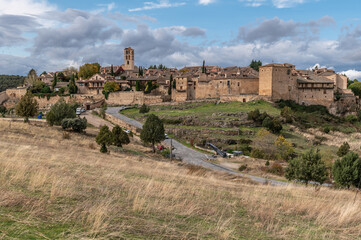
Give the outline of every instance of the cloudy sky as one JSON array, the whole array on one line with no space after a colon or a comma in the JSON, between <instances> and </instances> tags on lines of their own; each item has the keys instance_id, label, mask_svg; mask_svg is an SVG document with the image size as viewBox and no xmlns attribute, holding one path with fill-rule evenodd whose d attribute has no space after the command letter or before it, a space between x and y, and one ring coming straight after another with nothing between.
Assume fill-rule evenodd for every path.
<instances>
[{"instance_id":1,"label":"cloudy sky","mask_svg":"<svg viewBox=\"0 0 361 240\"><path fill-rule=\"evenodd\" d=\"M361 78L361 17L359 11L361 7L361 0L178 0L111 0L107 1L89 0L0 0L0 74L15 74L24 75L33 67L39 72L60 70L68 66L78 66L88 62L98 62L103 66L112 64L119 65L123 63L123 49L130 46L135 49L136 65L147 67L151 64L164 64L169 67L179 67L195 65L201 65L204 58L207 65L232 66L247 66L252 59L260 59L263 63L278 62L294 63L300 70L317 65L334 68L338 72L344 72L351 78Z\"/></svg>"}]
</instances>

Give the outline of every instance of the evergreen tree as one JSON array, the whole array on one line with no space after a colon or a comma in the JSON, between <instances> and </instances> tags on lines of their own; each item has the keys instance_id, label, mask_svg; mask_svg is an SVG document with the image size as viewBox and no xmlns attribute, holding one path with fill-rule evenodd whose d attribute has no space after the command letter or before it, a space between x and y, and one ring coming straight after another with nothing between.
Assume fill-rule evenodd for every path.
<instances>
[{"instance_id":1,"label":"evergreen tree","mask_svg":"<svg viewBox=\"0 0 361 240\"><path fill-rule=\"evenodd\" d=\"M136 91L141 91L141 86L139 80L136 80Z\"/></svg>"},{"instance_id":2,"label":"evergreen tree","mask_svg":"<svg viewBox=\"0 0 361 240\"><path fill-rule=\"evenodd\" d=\"M52 84L52 88L54 92L55 89L56 84L57 86L57 75L55 72L54 77Z\"/></svg>"},{"instance_id":3,"label":"evergreen tree","mask_svg":"<svg viewBox=\"0 0 361 240\"><path fill-rule=\"evenodd\" d=\"M348 153L350 149L350 147L348 143L349 142L344 142L339 148L337 152L337 155L340 157L342 157Z\"/></svg>"},{"instance_id":4,"label":"evergreen tree","mask_svg":"<svg viewBox=\"0 0 361 240\"><path fill-rule=\"evenodd\" d=\"M61 125L63 120L66 119L71 119L76 118L76 111L72 105L65 102L63 98L62 97L59 101L52 106L46 116L46 119L50 126L55 125Z\"/></svg>"},{"instance_id":5,"label":"evergreen tree","mask_svg":"<svg viewBox=\"0 0 361 240\"><path fill-rule=\"evenodd\" d=\"M170 81L168 91L168 95L171 95L172 89L173 77L171 73L170 77Z\"/></svg>"},{"instance_id":6,"label":"evergreen tree","mask_svg":"<svg viewBox=\"0 0 361 240\"><path fill-rule=\"evenodd\" d=\"M341 186L347 187L348 188L352 186L359 188L360 188L361 178L361 159L360 159L358 154L351 151L344 156L340 159L336 160L333 166L332 172L336 183Z\"/></svg>"},{"instance_id":7,"label":"evergreen tree","mask_svg":"<svg viewBox=\"0 0 361 240\"><path fill-rule=\"evenodd\" d=\"M72 74L69 85L68 84L69 92L70 94L74 94L77 93L77 87L75 83L75 79L74 74Z\"/></svg>"},{"instance_id":8,"label":"evergreen tree","mask_svg":"<svg viewBox=\"0 0 361 240\"><path fill-rule=\"evenodd\" d=\"M110 75L113 76L114 76L114 72L113 65L111 65L111 71Z\"/></svg>"},{"instance_id":9,"label":"evergreen tree","mask_svg":"<svg viewBox=\"0 0 361 240\"><path fill-rule=\"evenodd\" d=\"M122 147L123 144L129 144L130 142L128 135L122 129L119 125L116 125L112 130L112 144L118 147Z\"/></svg>"},{"instance_id":10,"label":"evergreen tree","mask_svg":"<svg viewBox=\"0 0 361 240\"><path fill-rule=\"evenodd\" d=\"M150 109L147 105L143 104L139 110L139 113L147 113L151 110Z\"/></svg>"},{"instance_id":11,"label":"evergreen tree","mask_svg":"<svg viewBox=\"0 0 361 240\"><path fill-rule=\"evenodd\" d=\"M262 66L262 62L260 60L256 61L257 60L252 60L249 66L250 67L257 71L259 71L259 67Z\"/></svg>"},{"instance_id":12,"label":"evergreen tree","mask_svg":"<svg viewBox=\"0 0 361 240\"><path fill-rule=\"evenodd\" d=\"M288 180L299 180L305 182L307 186L309 181L313 181L322 184L326 180L328 175L326 167L324 162L322 161L320 151L312 149L301 156L295 159L292 159L289 163L289 165L286 170L286 175L285 175Z\"/></svg>"},{"instance_id":13,"label":"evergreen tree","mask_svg":"<svg viewBox=\"0 0 361 240\"><path fill-rule=\"evenodd\" d=\"M205 60L203 60L202 71L202 73L205 73Z\"/></svg>"},{"instance_id":14,"label":"evergreen tree","mask_svg":"<svg viewBox=\"0 0 361 240\"><path fill-rule=\"evenodd\" d=\"M105 126L102 126L96 138L96 142L101 146L100 152L104 153L108 152L107 147L108 146L112 143L113 139L112 134L112 132L110 131L108 126L104 125Z\"/></svg>"},{"instance_id":15,"label":"evergreen tree","mask_svg":"<svg viewBox=\"0 0 361 240\"><path fill-rule=\"evenodd\" d=\"M24 122L29 122L28 118L36 115L38 110L38 105L37 101L33 98L33 96L29 90L20 100L17 104L15 110L17 115L21 117L24 117Z\"/></svg>"},{"instance_id":16,"label":"evergreen tree","mask_svg":"<svg viewBox=\"0 0 361 240\"><path fill-rule=\"evenodd\" d=\"M165 134L163 122L155 115L154 114L150 114L147 119L144 125L140 135L141 140L145 143L149 143L153 145L152 146L153 152L155 152L155 143L159 143L165 139Z\"/></svg>"}]
</instances>

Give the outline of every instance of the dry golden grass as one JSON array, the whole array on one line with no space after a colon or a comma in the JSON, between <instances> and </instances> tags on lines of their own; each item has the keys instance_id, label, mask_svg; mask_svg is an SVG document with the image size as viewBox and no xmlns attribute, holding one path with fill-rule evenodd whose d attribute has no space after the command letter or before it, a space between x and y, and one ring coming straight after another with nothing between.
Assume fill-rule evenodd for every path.
<instances>
[{"instance_id":1,"label":"dry golden grass","mask_svg":"<svg viewBox=\"0 0 361 240\"><path fill-rule=\"evenodd\" d=\"M94 137L71 133L70 139L63 139L62 132L54 128L32 126L21 123L13 123L9 130L8 123L0 122L0 239L136 239L361 239L361 194L354 200L355 193L343 190L323 189L316 191L310 187L276 187L253 184L248 180L211 172L200 168L173 163L162 162L146 157L121 153L100 154L97 146L94 150Z\"/></svg>"}]
</instances>

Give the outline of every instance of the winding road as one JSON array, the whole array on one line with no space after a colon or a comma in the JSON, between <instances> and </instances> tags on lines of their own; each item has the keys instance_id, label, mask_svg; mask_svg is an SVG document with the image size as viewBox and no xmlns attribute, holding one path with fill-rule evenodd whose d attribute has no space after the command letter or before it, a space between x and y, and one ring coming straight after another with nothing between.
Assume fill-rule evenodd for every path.
<instances>
[{"instance_id":1,"label":"winding road","mask_svg":"<svg viewBox=\"0 0 361 240\"><path fill-rule=\"evenodd\" d=\"M186 163L195 165L203 167L209 169L224 172L235 175L249 178L254 181L261 183L265 183L278 186L285 186L291 183L274 180L264 178L250 175L237 172L231 169L212 163L206 160L211 158L211 156L197 151L184 145L177 141L173 139L172 144L175 149L171 152L175 155L175 158L180 159ZM125 109L121 107L107 107L109 108L105 111L109 114L137 128L142 129L143 124L133 119L127 117L119 113L119 111ZM171 139L167 139L163 142L168 146L172 145L170 144Z\"/></svg>"}]
</instances>

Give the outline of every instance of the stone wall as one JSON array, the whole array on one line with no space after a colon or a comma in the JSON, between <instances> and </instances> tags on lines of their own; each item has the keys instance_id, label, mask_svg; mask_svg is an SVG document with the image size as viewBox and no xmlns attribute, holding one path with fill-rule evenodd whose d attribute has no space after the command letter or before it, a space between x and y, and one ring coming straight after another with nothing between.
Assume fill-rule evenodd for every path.
<instances>
[{"instance_id":1,"label":"stone wall","mask_svg":"<svg viewBox=\"0 0 361 240\"><path fill-rule=\"evenodd\" d=\"M312 89L299 89L297 103L301 105L322 105L328 107L326 108L330 108L330 107L334 101L334 90L332 89L314 89L310 88Z\"/></svg>"},{"instance_id":2,"label":"stone wall","mask_svg":"<svg viewBox=\"0 0 361 240\"><path fill-rule=\"evenodd\" d=\"M159 95L155 96L150 96L145 94L141 91L121 91L117 92L114 92L109 94L106 103L110 105L132 105L139 104L137 105L148 104L152 104L159 103L163 102L162 96Z\"/></svg>"},{"instance_id":3,"label":"stone wall","mask_svg":"<svg viewBox=\"0 0 361 240\"><path fill-rule=\"evenodd\" d=\"M6 91L6 95L7 94L10 100L20 100L22 96L23 97L26 94L27 90L26 88L15 88L11 89L7 89Z\"/></svg>"},{"instance_id":4,"label":"stone wall","mask_svg":"<svg viewBox=\"0 0 361 240\"><path fill-rule=\"evenodd\" d=\"M5 102L5 101L9 99L8 95L7 95L6 91L2 91L4 92L0 92L0 105Z\"/></svg>"},{"instance_id":5,"label":"stone wall","mask_svg":"<svg viewBox=\"0 0 361 240\"><path fill-rule=\"evenodd\" d=\"M141 129L134 127L136 126L131 125L126 122L125 122L118 118L114 117L114 116L107 113L106 114L105 118L111 122L118 125L123 128L125 129L129 129L130 130L134 133L138 133L138 135L141 131Z\"/></svg>"},{"instance_id":6,"label":"stone wall","mask_svg":"<svg viewBox=\"0 0 361 240\"><path fill-rule=\"evenodd\" d=\"M270 101L271 99L271 97L270 96L266 96L256 95L248 94L250 95L224 95L220 97L220 102L231 102L236 101L243 102L247 102L259 100Z\"/></svg>"}]
</instances>

